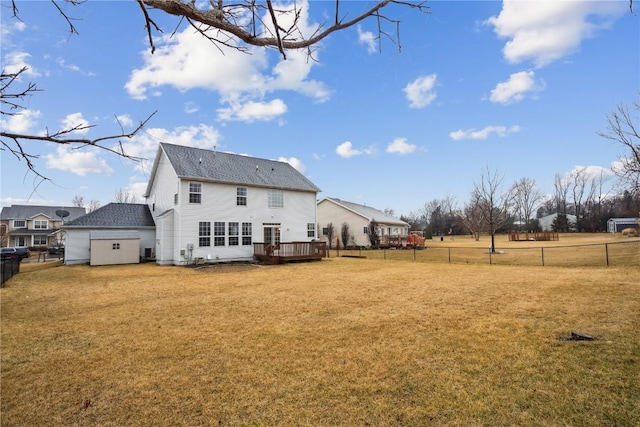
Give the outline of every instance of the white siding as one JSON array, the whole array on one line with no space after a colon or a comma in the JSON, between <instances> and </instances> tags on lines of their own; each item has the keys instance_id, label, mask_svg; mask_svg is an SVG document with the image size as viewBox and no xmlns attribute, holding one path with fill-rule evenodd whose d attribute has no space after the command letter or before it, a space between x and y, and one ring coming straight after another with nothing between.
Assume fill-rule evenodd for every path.
<instances>
[{"instance_id":1,"label":"white siding","mask_svg":"<svg viewBox=\"0 0 640 427\"><path fill-rule=\"evenodd\" d=\"M268 208L268 189L264 188L212 183L202 183L202 202L198 204L188 204L188 181L184 179L180 188L186 193L185 198L186 202L181 207L181 220L177 230L175 253L179 254L176 263L186 263L190 254L192 258L202 258L206 260L250 260L253 256L253 245L242 246L242 234L239 235L240 244L236 246L229 246L228 226L229 222L239 222L240 229L244 221L252 224L252 242L263 242L263 223L277 223L281 225L281 242L308 241L314 239L307 236L307 223L316 224L316 196L314 192L284 191L284 208ZM199 223L201 222L211 222L211 247L199 247ZM214 246L214 222L225 222L225 246ZM236 206L237 186L247 187L247 206ZM185 250L185 256L180 256L180 250ZM188 251L189 245L193 245L193 252Z\"/></svg>"},{"instance_id":2,"label":"white siding","mask_svg":"<svg viewBox=\"0 0 640 427\"><path fill-rule=\"evenodd\" d=\"M368 235L364 232L364 228L369 226L370 221L366 218L342 207L328 200L322 200L317 207L320 233L322 234L322 229L326 228L327 224L331 222L335 229L335 234L333 238L332 247L335 247L336 239L342 240L341 235L342 224L346 222L349 225L350 233L354 237L354 241L348 243L360 246L370 246L370 241ZM327 241L327 236L321 236L323 240Z\"/></svg>"},{"instance_id":3,"label":"white siding","mask_svg":"<svg viewBox=\"0 0 640 427\"><path fill-rule=\"evenodd\" d=\"M65 258L65 265L84 264L90 261L90 229L67 229L66 235Z\"/></svg>"},{"instance_id":4,"label":"white siding","mask_svg":"<svg viewBox=\"0 0 640 427\"><path fill-rule=\"evenodd\" d=\"M83 264L91 263L91 238L90 233L99 229L93 229L84 228L80 229L66 229L65 265ZM144 256L144 248L154 248L156 235L154 229L137 229L132 231L138 232L139 238L138 259ZM114 229L102 230L108 233L114 231Z\"/></svg>"},{"instance_id":5,"label":"white siding","mask_svg":"<svg viewBox=\"0 0 640 427\"><path fill-rule=\"evenodd\" d=\"M179 192L179 181L175 172L163 151L161 150L161 157L158 163L155 177L146 202L155 221L159 215L170 209L179 207L174 204L174 195ZM180 193L178 197L183 197Z\"/></svg>"}]
</instances>

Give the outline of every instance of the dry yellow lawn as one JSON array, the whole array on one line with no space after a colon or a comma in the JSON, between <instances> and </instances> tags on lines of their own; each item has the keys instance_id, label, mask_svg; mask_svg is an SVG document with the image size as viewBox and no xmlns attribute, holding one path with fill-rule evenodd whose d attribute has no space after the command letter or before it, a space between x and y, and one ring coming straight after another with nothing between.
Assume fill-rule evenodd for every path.
<instances>
[{"instance_id":1,"label":"dry yellow lawn","mask_svg":"<svg viewBox=\"0 0 640 427\"><path fill-rule=\"evenodd\" d=\"M634 426L640 423L640 268L572 268L434 264L331 257L320 262L224 270L142 265L99 267L61 267L18 274L1 291L1 421L3 426L210 426L214 425L399 426L496 426ZM593 334L598 340L578 342L564 340L573 331Z\"/></svg>"}]
</instances>

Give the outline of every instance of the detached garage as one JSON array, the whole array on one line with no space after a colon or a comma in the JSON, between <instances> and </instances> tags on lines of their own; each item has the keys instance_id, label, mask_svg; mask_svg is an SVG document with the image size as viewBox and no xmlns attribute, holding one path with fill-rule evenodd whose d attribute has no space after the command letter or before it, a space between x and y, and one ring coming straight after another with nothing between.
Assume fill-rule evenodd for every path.
<instances>
[{"instance_id":1,"label":"detached garage","mask_svg":"<svg viewBox=\"0 0 640 427\"><path fill-rule=\"evenodd\" d=\"M143 204L111 203L62 226L67 232L65 252L65 264L113 265L138 263L142 260L155 260L155 224L148 206Z\"/></svg>"},{"instance_id":2,"label":"detached garage","mask_svg":"<svg viewBox=\"0 0 640 427\"><path fill-rule=\"evenodd\" d=\"M136 231L90 231L90 265L134 264L140 262L140 233Z\"/></svg>"}]
</instances>

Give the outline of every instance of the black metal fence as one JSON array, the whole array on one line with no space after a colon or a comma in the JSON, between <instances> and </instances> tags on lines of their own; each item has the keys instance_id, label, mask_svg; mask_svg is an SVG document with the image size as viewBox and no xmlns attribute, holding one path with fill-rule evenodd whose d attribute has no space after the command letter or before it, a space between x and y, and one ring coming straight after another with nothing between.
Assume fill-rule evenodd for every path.
<instances>
[{"instance_id":1,"label":"black metal fence","mask_svg":"<svg viewBox=\"0 0 640 427\"><path fill-rule=\"evenodd\" d=\"M330 257L340 256L357 257L372 259L459 264L481 264L527 266L561 266L565 267L612 266L634 266L640 269L640 239L634 241L583 245L518 248L512 247L490 251L486 248L452 247L427 247L423 249L361 249L351 250L333 249L328 252Z\"/></svg>"},{"instance_id":2,"label":"black metal fence","mask_svg":"<svg viewBox=\"0 0 640 427\"><path fill-rule=\"evenodd\" d=\"M19 273L21 261L19 257L15 259L1 259L1 278L0 287L4 287L5 284L10 278Z\"/></svg>"}]
</instances>

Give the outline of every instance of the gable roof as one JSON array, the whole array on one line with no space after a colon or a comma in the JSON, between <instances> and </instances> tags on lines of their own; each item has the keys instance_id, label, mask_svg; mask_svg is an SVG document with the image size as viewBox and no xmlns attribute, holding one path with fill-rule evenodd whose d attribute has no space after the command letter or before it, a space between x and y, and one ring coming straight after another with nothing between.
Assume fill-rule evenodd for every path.
<instances>
[{"instance_id":1,"label":"gable roof","mask_svg":"<svg viewBox=\"0 0 640 427\"><path fill-rule=\"evenodd\" d=\"M240 155L165 143L160 144L145 196L149 194L162 152L164 152L179 178L222 183L312 192L319 193L320 189L289 163Z\"/></svg>"},{"instance_id":2,"label":"gable roof","mask_svg":"<svg viewBox=\"0 0 640 427\"><path fill-rule=\"evenodd\" d=\"M334 198L327 197L318 202L319 204L325 201L335 204L363 217L369 221L375 220L377 222L383 224L388 224L408 226L410 225L404 221L400 220L377 209L367 206Z\"/></svg>"},{"instance_id":3,"label":"gable roof","mask_svg":"<svg viewBox=\"0 0 640 427\"><path fill-rule=\"evenodd\" d=\"M63 228L136 228L155 227L154 221L148 206L145 204L121 203L110 203L100 208L64 225Z\"/></svg>"},{"instance_id":4,"label":"gable roof","mask_svg":"<svg viewBox=\"0 0 640 427\"><path fill-rule=\"evenodd\" d=\"M65 210L69 212L69 216L64 218L65 222L74 220L75 219L86 214L86 209L83 207L69 207L53 206L31 205L12 205L9 207L2 207L0 214L0 220L25 219L29 219L41 214L53 220L62 220L55 212L59 210Z\"/></svg>"}]
</instances>

